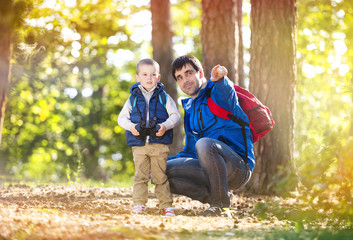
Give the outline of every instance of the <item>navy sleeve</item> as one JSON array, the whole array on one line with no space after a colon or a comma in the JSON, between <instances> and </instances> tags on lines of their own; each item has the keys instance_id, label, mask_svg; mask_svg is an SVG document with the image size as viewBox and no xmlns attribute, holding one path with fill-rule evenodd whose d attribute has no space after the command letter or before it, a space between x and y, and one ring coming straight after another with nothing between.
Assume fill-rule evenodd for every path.
<instances>
[{"instance_id":1,"label":"navy sleeve","mask_svg":"<svg viewBox=\"0 0 353 240\"><path fill-rule=\"evenodd\" d=\"M234 83L227 78L228 77L223 77L222 79L216 82L214 82L214 87L212 88L211 95L212 99L214 100L217 105L221 106L226 110L231 112L236 115L236 110L235 105L239 105L238 100L234 87Z\"/></svg>"}]
</instances>

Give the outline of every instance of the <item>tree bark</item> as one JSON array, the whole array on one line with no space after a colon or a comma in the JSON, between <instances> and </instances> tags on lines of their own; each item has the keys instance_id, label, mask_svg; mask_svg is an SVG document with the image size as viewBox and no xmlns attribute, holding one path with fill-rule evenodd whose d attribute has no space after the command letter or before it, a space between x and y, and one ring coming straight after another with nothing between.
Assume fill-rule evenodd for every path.
<instances>
[{"instance_id":1,"label":"tree bark","mask_svg":"<svg viewBox=\"0 0 353 240\"><path fill-rule=\"evenodd\" d=\"M237 7L236 0L202 0L202 25L201 29L202 49L202 62L205 73L205 77L208 79L211 71L214 66L218 64L225 66L228 70L228 77L237 84L238 82L238 37L238 27L236 14L237 12Z\"/></svg>"},{"instance_id":2,"label":"tree bark","mask_svg":"<svg viewBox=\"0 0 353 240\"><path fill-rule=\"evenodd\" d=\"M237 17L236 15L238 26L238 43L239 41L238 48L238 85L243 88L247 87L245 85L244 66L244 58L243 60L244 54L244 49L242 31L242 20L243 16L242 11L242 0L236 0L237 8Z\"/></svg>"},{"instance_id":3,"label":"tree bark","mask_svg":"<svg viewBox=\"0 0 353 240\"><path fill-rule=\"evenodd\" d=\"M13 19L12 15L13 11L13 4L14 4L13 0L8 0L6 1L2 1L3 4L0 9L0 70L0 145L1 143L1 139L6 107L7 99L7 91L9 83L11 76L11 60L13 48Z\"/></svg>"},{"instance_id":4,"label":"tree bark","mask_svg":"<svg viewBox=\"0 0 353 240\"><path fill-rule=\"evenodd\" d=\"M284 0L280 1L272 0L251 0L251 45L250 52L251 56L250 65L250 91L271 109L276 124L273 130L256 144L254 150L255 150L256 164L251 181L248 183L247 188L257 193L266 194L276 193L277 180L284 177L293 172L294 164L290 161L293 159L294 139L295 93L296 81L296 33L297 17L296 0ZM286 170L281 172L279 166L283 166Z\"/></svg>"},{"instance_id":5,"label":"tree bark","mask_svg":"<svg viewBox=\"0 0 353 240\"><path fill-rule=\"evenodd\" d=\"M152 26L152 36L153 58L160 64L161 82L164 84L165 90L173 99L177 104L178 96L176 82L173 77L171 71L171 66L173 59L172 38L173 34L171 30L170 15L170 4L169 0L151 0ZM173 142L170 149L170 155L174 155L182 149L183 143L182 124L180 124L173 129L174 137Z\"/></svg>"}]
</instances>

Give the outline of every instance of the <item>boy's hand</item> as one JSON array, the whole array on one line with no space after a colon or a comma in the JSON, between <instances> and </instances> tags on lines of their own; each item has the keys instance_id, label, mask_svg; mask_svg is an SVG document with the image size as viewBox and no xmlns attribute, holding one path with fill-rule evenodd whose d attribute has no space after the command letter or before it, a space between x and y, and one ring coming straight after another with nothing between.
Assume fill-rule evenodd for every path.
<instances>
[{"instance_id":1,"label":"boy's hand","mask_svg":"<svg viewBox=\"0 0 353 240\"><path fill-rule=\"evenodd\" d=\"M165 128L164 124L158 124L160 127L156 134L157 137L159 137L163 136L166 131L166 126Z\"/></svg>"},{"instance_id":2,"label":"boy's hand","mask_svg":"<svg viewBox=\"0 0 353 240\"><path fill-rule=\"evenodd\" d=\"M135 136L139 136L140 135L139 131L137 131L135 127L136 127L136 124L132 125L130 129L131 133Z\"/></svg>"},{"instance_id":3,"label":"boy's hand","mask_svg":"<svg viewBox=\"0 0 353 240\"><path fill-rule=\"evenodd\" d=\"M224 66L216 65L217 66L213 67L211 74L211 81L215 82L219 80L225 76L226 76L228 72L226 68Z\"/></svg>"}]
</instances>

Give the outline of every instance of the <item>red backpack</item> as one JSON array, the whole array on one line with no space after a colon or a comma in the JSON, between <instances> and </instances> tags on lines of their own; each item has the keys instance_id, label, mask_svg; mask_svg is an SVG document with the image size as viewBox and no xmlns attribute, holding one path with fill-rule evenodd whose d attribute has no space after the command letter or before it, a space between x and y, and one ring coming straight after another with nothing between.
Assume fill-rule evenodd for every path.
<instances>
[{"instance_id":1,"label":"red backpack","mask_svg":"<svg viewBox=\"0 0 353 240\"><path fill-rule=\"evenodd\" d=\"M264 105L252 94L248 91L236 85L234 85L235 90L238 97L239 103L242 109L249 118L249 124L234 115L216 104L211 97L211 90L212 88L207 91L207 101L209 108L213 114L221 118L226 119L230 119L236 122L244 128L243 134L245 131L244 126L249 126L252 132L253 138L253 143L254 143L266 135L273 127L275 123L270 112L269 108Z\"/></svg>"}]
</instances>

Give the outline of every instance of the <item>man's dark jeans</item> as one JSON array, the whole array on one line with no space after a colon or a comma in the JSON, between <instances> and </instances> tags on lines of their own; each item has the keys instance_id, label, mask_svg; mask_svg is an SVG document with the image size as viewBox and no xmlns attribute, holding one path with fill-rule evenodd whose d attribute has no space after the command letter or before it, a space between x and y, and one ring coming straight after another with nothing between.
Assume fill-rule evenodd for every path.
<instances>
[{"instance_id":1,"label":"man's dark jeans","mask_svg":"<svg viewBox=\"0 0 353 240\"><path fill-rule=\"evenodd\" d=\"M211 138L203 138L196 142L196 151L199 159L189 158L182 158L172 159L167 161L167 176L170 184L170 188L172 193L184 195L204 203L208 203L212 206L219 207L230 207L230 199L228 193L229 189L237 189L246 184L251 176L251 170L248 164L236 153L232 149L222 142Z\"/></svg>"}]
</instances>

